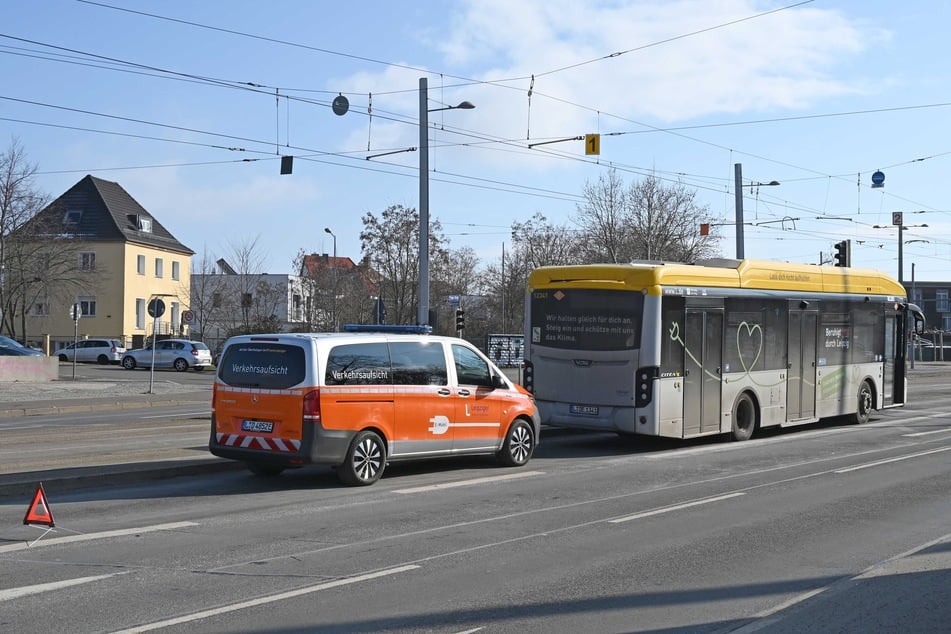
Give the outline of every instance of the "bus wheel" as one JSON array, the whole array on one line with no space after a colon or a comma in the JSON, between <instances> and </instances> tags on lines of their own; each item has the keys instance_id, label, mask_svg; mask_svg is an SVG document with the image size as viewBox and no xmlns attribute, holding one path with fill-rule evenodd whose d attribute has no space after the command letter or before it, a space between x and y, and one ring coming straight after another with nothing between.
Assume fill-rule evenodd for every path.
<instances>
[{"instance_id":1,"label":"bus wheel","mask_svg":"<svg viewBox=\"0 0 951 634\"><path fill-rule=\"evenodd\" d=\"M858 389L856 410L852 417L852 421L856 424L863 424L869 421L873 407L872 389L867 380L863 381Z\"/></svg>"},{"instance_id":2,"label":"bus wheel","mask_svg":"<svg viewBox=\"0 0 951 634\"><path fill-rule=\"evenodd\" d=\"M507 434L501 450L497 453L497 458L501 464L512 467L523 466L529 461L533 454L535 444L533 428L523 419L517 419L512 424Z\"/></svg>"},{"instance_id":3,"label":"bus wheel","mask_svg":"<svg viewBox=\"0 0 951 634\"><path fill-rule=\"evenodd\" d=\"M263 477L274 477L279 475L284 471L284 467L269 465L265 465L254 462L246 462L246 466L249 471L256 476Z\"/></svg>"},{"instance_id":4,"label":"bus wheel","mask_svg":"<svg viewBox=\"0 0 951 634\"><path fill-rule=\"evenodd\" d=\"M342 483L352 486L364 486L372 484L379 479L384 469L386 448L379 435L371 431L362 431L355 436L348 450L344 463L338 467L336 471L339 479Z\"/></svg>"},{"instance_id":5,"label":"bus wheel","mask_svg":"<svg viewBox=\"0 0 951 634\"><path fill-rule=\"evenodd\" d=\"M734 404L732 412L732 426L731 435L733 440L740 441L748 440L752 435L755 430L756 424L756 408L752 399L746 392L739 396Z\"/></svg>"}]
</instances>

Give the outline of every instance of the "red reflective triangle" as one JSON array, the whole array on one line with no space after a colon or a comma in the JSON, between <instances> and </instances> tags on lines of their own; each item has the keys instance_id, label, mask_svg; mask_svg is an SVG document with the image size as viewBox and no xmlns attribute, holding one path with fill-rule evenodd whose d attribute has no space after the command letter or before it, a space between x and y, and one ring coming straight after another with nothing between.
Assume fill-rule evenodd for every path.
<instances>
[{"instance_id":1,"label":"red reflective triangle","mask_svg":"<svg viewBox=\"0 0 951 634\"><path fill-rule=\"evenodd\" d=\"M54 520L41 482L40 483L24 518L23 523L27 525L34 524L44 525L53 528L54 526Z\"/></svg>"}]
</instances>

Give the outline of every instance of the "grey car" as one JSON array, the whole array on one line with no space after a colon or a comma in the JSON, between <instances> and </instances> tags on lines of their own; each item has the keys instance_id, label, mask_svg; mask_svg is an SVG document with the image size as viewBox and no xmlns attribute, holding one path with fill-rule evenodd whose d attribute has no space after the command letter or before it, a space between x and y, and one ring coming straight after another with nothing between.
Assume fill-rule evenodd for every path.
<instances>
[{"instance_id":1,"label":"grey car","mask_svg":"<svg viewBox=\"0 0 951 634\"><path fill-rule=\"evenodd\" d=\"M168 339L157 341L154 352L151 345L144 348L128 351L123 356L121 363L123 367L130 370L140 367L151 367L154 358L155 368L172 368L182 373L192 367L196 371L201 371L212 365L212 358L211 351L204 343L182 339Z\"/></svg>"}]
</instances>

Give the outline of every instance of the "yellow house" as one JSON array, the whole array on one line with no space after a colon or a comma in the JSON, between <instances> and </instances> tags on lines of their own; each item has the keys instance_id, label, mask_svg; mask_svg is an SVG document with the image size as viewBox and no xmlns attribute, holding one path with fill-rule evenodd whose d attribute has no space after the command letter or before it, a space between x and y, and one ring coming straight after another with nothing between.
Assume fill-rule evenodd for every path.
<instances>
[{"instance_id":1,"label":"yellow house","mask_svg":"<svg viewBox=\"0 0 951 634\"><path fill-rule=\"evenodd\" d=\"M187 336L188 309L192 250L180 243L172 234L117 183L87 175L37 215L37 219L46 214L45 226L61 226L58 240L66 236L70 243L70 258L75 256L76 268L68 283L52 286L49 294L38 299L27 313L27 330L30 340L41 344L51 354L77 338L104 337L120 339L127 348L140 347L152 333ZM164 314L157 318L150 316L148 308L152 299L165 305ZM78 306L81 314L78 320L73 319L73 306Z\"/></svg>"}]
</instances>

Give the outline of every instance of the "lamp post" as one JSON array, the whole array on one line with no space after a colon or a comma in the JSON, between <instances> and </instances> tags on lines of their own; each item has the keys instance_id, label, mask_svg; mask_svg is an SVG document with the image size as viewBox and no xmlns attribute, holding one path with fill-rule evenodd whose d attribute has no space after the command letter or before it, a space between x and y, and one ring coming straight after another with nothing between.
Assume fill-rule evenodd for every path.
<instances>
[{"instance_id":1,"label":"lamp post","mask_svg":"<svg viewBox=\"0 0 951 634\"><path fill-rule=\"evenodd\" d=\"M418 306L417 325L428 325L429 303L429 181L428 112L456 109L474 109L474 105L467 101L462 101L459 105L428 109L428 79L423 77L419 79L419 240L419 259Z\"/></svg>"},{"instance_id":2,"label":"lamp post","mask_svg":"<svg viewBox=\"0 0 951 634\"><path fill-rule=\"evenodd\" d=\"M743 227L744 221L743 198L742 167L742 163L735 163L735 182L734 186L735 192L736 241L736 258L741 260L745 258L744 247L744 238ZM768 183L752 182L750 186L780 186L780 182L773 180Z\"/></svg>"},{"instance_id":3,"label":"lamp post","mask_svg":"<svg viewBox=\"0 0 951 634\"><path fill-rule=\"evenodd\" d=\"M336 237L330 228L325 228L324 231L333 237L333 290L332 309L333 331L337 331L337 288L337 260Z\"/></svg>"}]
</instances>

